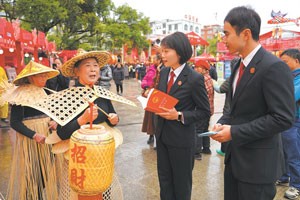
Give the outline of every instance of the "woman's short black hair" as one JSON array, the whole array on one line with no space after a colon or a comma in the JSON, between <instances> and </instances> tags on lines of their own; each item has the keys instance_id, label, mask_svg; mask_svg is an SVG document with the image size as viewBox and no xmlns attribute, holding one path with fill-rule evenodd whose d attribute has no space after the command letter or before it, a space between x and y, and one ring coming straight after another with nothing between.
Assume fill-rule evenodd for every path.
<instances>
[{"instance_id":1,"label":"woman's short black hair","mask_svg":"<svg viewBox=\"0 0 300 200\"><path fill-rule=\"evenodd\" d=\"M228 22L235 30L238 36L243 30L247 29L250 29L252 36L252 38L256 41L258 41L260 32L261 20L260 16L251 8L250 8L243 6L239 6L241 7L236 7L229 11L229 12L226 17L225 16L224 22Z\"/></svg>"},{"instance_id":2,"label":"woman's short black hair","mask_svg":"<svg viewBox=\"0 0 300 200\"><path fill-rule=\"evenodd\" d=\"M179 63L182 64L186 62L191 58L193 51L190 43L189 40L185 34L181 32L176 32L172 34L165 37L161 42L161 46L165 48L167 48L174 49L176 52L180 57Z\"/></svg>"}]
</instances>

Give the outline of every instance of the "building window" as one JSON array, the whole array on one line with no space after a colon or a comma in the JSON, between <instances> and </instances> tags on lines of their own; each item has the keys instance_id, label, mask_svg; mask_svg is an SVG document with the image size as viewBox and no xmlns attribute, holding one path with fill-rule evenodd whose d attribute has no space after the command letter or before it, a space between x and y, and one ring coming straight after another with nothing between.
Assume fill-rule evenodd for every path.
<instances>
[{"instance_id":1,"label":"building window","mask_svg":"<svg viewBox=\"0 0 300 200\"><path fill-rule=\"evenodd\" d=\"M196 33L199 33L199 27L196 27L195 30Z\"/></svg>"},{"instance_id":2,"label":"building window","mask_svg":"<svg viewBox=\"0 0 300 200\"><path fill-rule=\"evenodd\" d=\"M163 28L166 28L166 23L163 23Z\"/></svg>"},{"instance_id":3,"label":"building window","mask_svg":"<svg viewBox=\"0 0 300 200\"><path fill-rule=\"evenodd\" d=\"M190 27L190 31L193 31L193 26L191 25Z\"/></svg>"},{"instance_id":4,"label":"building window","mask_svg":"<svg viewBox=\"0 0 300 200\"><path fill-rule=\"evenodd\" d=\"M188 25L186 23L184 26L184 30L187 31L188 29Z\"/></svg>"},{"instance_id":5,"label":"building window","mask_svg":"<svg viewBox=\"0 0 300 200\"><path fill-rule=\"evenodd\" d=\"M169 27L169 31L173 30L172 29L172 25L167 26Z\"/></svg>"},{"instance_id":6,"label":"building window","mask_svg":"<svg viewBox=\"0 0 300 200\"><path fill-rule=\"evenodd\" d=\"M178 30L178 24L175 24L174 30Z\"/></svg>"}]
</instances>

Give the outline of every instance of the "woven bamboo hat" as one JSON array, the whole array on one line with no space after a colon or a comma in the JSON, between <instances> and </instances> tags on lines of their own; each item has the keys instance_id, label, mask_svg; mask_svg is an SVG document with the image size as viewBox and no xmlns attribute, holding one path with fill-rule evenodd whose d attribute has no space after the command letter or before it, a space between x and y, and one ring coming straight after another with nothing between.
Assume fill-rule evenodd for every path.
<instances>
[{"instance_id":1,"label":"woven bamboo hat","mask_svg":"<svg viewBox=\"0 0 300 200\"><path fill-rule=\"evenodd\" d=\"M93 51L87 52L82 49L78 49L78 51L76 55L72 58L66 62L62 65L61 70L62 74L67 77L72 77L76 76L74 72L74 65L79 61L89 58L96 58L100 68L107 64L111 58L110 54L108 52L104 51Z\"/></svg>"},{"instance_id":2,"label":"woven bamboo hat","mask_svg":"<svg viewBox=\"0 0 300 200\"><path fill-rule=\"evenodd\" d=\"M58 75L59 73L60 72L51 68L35 62L34 61L30 61L25 67L18 75L14 80L13 83L17 85L21 85L27 83L29 83L28 78L28 77L39 74L44 73L46 73L48 77L48 79L50 79Z\"/></svg>"}]
</instances>

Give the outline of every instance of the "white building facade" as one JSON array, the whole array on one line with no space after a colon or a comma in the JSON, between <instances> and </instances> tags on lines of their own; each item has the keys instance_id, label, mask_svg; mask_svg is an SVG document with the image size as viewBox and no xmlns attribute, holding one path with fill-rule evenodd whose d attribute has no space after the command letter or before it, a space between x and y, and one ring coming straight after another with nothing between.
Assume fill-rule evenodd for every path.
<instances>
[{"instance_id":1,"label":"white building facade","mask_svg":"<svg viewBox=\"0 0 300 200\"><path fill-rule=\"evenodd\" d=\"M167 35L171 34L178 31L185 33L192 32L192 31L199 35L201 35L201 25L198 21L198 18L195 17L190 15L185 15L184 19L174 20L168 19L157 21L151 21L150 24L152 31L152 32L149 36L150 39L152 39L166 36Z\"/></svg>"}]
</instances>

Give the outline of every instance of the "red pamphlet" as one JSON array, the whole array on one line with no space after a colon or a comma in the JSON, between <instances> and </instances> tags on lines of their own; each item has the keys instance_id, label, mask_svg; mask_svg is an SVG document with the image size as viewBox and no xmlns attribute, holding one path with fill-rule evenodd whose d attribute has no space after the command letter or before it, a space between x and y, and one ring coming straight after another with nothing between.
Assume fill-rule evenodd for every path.
<instances>
[{"instance_id":1,"label":"red pamphlet","mask_svg":"<svg viewBox=\"0 0 300 200\"><path fill-rule=\"evenodd\" d=\"M144 98L144 100L142 100L138 98L141 102L143 107L146 111L157 113L163 112L165 111L161 109L161 107L169 109L173 108L178 102L178 99L175 98L159 90L155 89L151 89L151 90L149 93L147 98ZM147 102L142 102L142 101L146 101Z\"/></svg>"}]
</instances>

